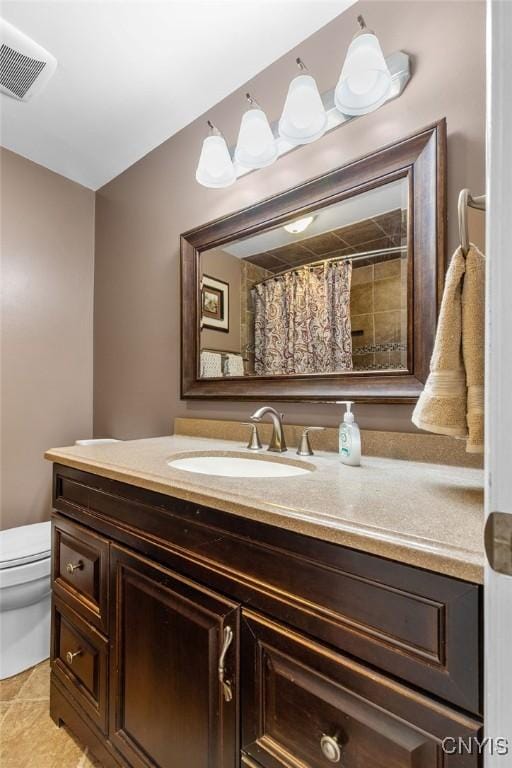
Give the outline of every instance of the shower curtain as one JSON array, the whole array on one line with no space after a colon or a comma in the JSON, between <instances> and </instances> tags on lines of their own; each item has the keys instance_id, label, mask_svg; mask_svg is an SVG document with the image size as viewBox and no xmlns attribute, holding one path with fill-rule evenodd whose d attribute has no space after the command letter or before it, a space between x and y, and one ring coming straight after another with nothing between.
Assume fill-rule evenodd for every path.
<instances>
[{"instance_id":1,"label":"shower curtain","mask_svg":"<svg viewBox=\"0 0 512 768\"><path fill-rule=\"evenodd\" d=\"M255 373L259 375L323 373L348 371L352 370L352 352L350 310L350 289L352 266L350 261L337 261L311 267L306 266L265 281L252 289L255 318Z\"/></svg>"}]
</instances>

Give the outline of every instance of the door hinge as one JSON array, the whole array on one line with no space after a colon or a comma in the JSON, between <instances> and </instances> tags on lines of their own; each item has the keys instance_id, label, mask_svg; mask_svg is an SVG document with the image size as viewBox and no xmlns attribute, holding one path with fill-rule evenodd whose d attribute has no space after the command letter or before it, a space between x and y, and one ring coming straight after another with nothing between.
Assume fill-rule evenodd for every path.
<instances>
[{"instance_id":1,"label":"door hinge","mask_svg":"<svg viewBox=\"0 0 512 768\"><path fill-rule=\"evenodd\" d=\"M488 515L484 533L485 549L488 562L491 568L497 572L506 575L512 576L512 514L500 512L493 512Z\"/></svg>"}]
</instances>

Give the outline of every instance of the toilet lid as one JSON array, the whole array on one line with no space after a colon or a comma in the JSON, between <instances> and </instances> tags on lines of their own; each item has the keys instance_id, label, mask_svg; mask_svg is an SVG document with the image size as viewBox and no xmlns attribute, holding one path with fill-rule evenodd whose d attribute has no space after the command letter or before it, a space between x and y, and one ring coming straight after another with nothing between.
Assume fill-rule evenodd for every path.
<instances>
[{"instance_id":1,"label":"toilet lid","mask_svg":"<svg viewBox=\"0 0 512 768\"><path fill-rule=\"evenodd\" d=\"M51 550L51 522L43 522L0 531L0 570L41 560L50 556Z\"/></svg>"}]
</instances>

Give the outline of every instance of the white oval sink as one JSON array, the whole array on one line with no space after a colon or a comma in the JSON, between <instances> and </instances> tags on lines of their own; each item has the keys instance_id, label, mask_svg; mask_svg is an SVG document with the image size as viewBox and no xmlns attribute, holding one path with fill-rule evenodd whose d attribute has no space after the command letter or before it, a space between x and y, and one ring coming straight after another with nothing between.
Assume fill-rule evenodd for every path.
<instances>
[{"instance_id":1,"label":"white oval sink","mask_svg":"<svg viewBox=\"0 0 512 768\"><path fill-rule=\"evenodd\" d=\"M170 467L195 473L228 477L252 477L256 478L285 477L299 476L307 474L311 471L305 464L301 466L295 463L289 463L285 461L277 461L248 457L220 455L202 455L200 456L186 457L174 459L167 462Z\"/></svg>"}]
</instances>

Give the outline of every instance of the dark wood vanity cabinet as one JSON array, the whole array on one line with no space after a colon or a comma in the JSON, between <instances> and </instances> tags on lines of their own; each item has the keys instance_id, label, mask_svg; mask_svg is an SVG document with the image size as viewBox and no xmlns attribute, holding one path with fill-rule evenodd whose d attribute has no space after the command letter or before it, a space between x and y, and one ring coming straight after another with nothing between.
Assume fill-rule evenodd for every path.
<instances>
[{"instance_id":1,"label":"dark wood vanity cabinet","mask_svg":"<svg viewBox=\"0 0 512 768\"><path fill-rule=\"evenodd\" d=\"M111 547L111 591L110 740L133 768L177 768L234 768L239 763L237 757L239 605L166 569L161 568L116 546ZM219 661L225 648L223 682L219 678Z\"/></svg>"},{"instance_id":2,"label":"dark wood vanity cabinet","mask_svg":"<svg viewBox=\"0 0 512 768\"><path fill-rule=\"evenodd\" d=\"M56 723L66 723L106 766L141 768L309 768L455 768L481 765L476 751L459 755L442 752L445 737L469 739L481 732L481 588L475 585L351 550L58 465L54 474L54 578L51 713Z\"/></svg>"}]
</instances>

